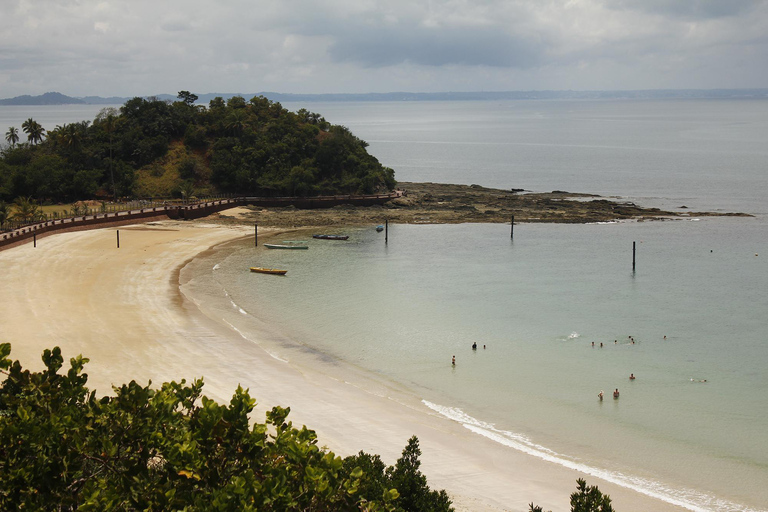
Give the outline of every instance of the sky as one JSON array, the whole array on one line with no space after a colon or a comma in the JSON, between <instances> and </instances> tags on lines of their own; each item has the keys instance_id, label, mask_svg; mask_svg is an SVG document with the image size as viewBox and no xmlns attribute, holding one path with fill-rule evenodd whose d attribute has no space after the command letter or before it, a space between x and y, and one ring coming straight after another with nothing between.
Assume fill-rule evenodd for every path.
<instances>
[{"instance_id":1,"label":"sky","mask_svg":"<svg viewBox=\"0 0 768 512\"><path fill-rule=\"evenodd\" d=\"M292 93L443 92L471 91L768 88L768 0L223 0L103 0L0 0L0 98L55 91L72 96L142 96L188 90L197 93L271 92Z\"/></svg>"}]
</instances>

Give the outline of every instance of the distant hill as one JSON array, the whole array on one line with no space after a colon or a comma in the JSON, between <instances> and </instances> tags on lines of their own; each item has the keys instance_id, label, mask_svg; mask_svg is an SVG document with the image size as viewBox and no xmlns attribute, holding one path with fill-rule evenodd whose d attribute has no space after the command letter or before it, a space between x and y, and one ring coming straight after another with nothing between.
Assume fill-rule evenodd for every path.
<instances>
[{"instance_id":1,"label":"distant hill","mask_svg":"<svg viewBox=\"0 0 768 512\"><path fill-rule=\"evenodd\" d=\"M429 93L408 92L366 93L299 94L270 92L242 93L198 93L198 104L206 105L217 96L226 100L234 96L242 96L247 100L256 96L263 96L274 102L311 102L428 101L488 101L511 100L587 99L702 99L725 98L768 98L768 89L653 89L649 90L581 91L566 90L475 92L451 92ZM71 97L55 92L51 92L38 96L25 95L9 99L0 100L0 105L60 105L67 104L122 105L133 97L111 97L89 96L79 98ZM159 94L145 97L167 101L176 101L178 96L171 94Z\"/></svg>"},{"instance_id":2,"label":"distant hill","mask_svg":"<svg viewBox=\"0 0 768 512\"><path fill-rule=\"evenodd\" d=\"M57 92L48 92L38 96L23 95L8 99L4 99L0 100L0 105L53 105L76 104L85 104L85 100L67 96Z\"/></svg>"},{"instance_id":3,"label":"distant hill","mask_svg":"<svg viewBox=\"0 0 768 512\"><path fill-rule=\"evenodd\" d=\"M119 97L115 96L109 97L91 96L88 96L80 98L83 102L87 104L102 105L121 105L128 101L128 100L132 98L126 97Z\"/></svg>"}]
</instances>

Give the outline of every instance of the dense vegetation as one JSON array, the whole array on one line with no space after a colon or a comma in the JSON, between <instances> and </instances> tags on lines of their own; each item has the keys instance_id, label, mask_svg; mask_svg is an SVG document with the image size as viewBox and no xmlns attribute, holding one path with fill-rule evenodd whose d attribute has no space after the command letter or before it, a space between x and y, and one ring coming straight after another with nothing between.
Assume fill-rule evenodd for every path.
<instances>
[{"instance_id":1,"label":"dense vegetation","mask_svg":"<svg viewBox=\"0 0 768 512\"><path fill-rule=\"evenodd\" d=\"M453 509L445 491L431 491L420 469L418 440L413 436L395 465L387 468L378 457L363 453L343 459L318 446L315 433L305 427L295 428L287 418L290 409L276 407L266 413L266 423L252 422L248 418L256 403L244 389L238 388L228 405L220 405L202 395L203 381L167 383L157 389L132 383L114 388L115 396L99 398L85 386L88 377L82 371L87 358L71 358L68 372L59 373L64 361L58 348L43 352L44 371L24 371L18 361L9 360L10 344L0 344L0 370L5 377L0 388L0 510L160 511L171 510L200 511L317 511L342 510L447 512Z\"/></svg>"},{"instance_id":2,"label":"dense vegetation","mask_svg":"<svg viewBox=\"0 0 768 512\"><path fill-rule=\"evenodd\" d=\"M366 151L367 144L342 126L332 125L319 115L303 109L293 113L263 97L255 97L248 101L238 95L229 99L214 98L207 107L195 104L197 96L181 90L178 101L168 102L155 99L132 98L119 109L104 108L94 120L67 124L48 131L30 117L22 126L23 135L13 126L5 134L5 146L0 153L0 201L10 202L21 196L47 202L68 202L86 199L120 197L176 197L191 189L203 193L228 193L267 196L281 195L300 196L341 193L372 193L393 189L395 172L384 167ZM28 142L20 141L25 133Z\"/></svg>"},{"instance_id":3,"label":"dense vegetation","mask_svg":"<svg viewBox=\"0 0 768 512\"><path fill-rule=\"evenodd\" d=\"M221 405L202 395L202 380L165 383L157 389L132 382L113 389L115 395L99 398L86 387L87 375L82 372L88 360L80 356L71 359L67 373L60 373L64 360L58 347L43 352L44 369L38 373L23 369L19 362L10 360L11 344L0 344L0 510L113 511L336 511L447 512L453 511L447 492L431 490L420 468L418 438L412 437L394 466L387 467L378 456L362 452L344 459L317 445L316 433L305 426L297 428L287 419L290 409L277 407L266 413L265 423L253 422L249 416L256 403L240 386L228 405ZM613 512L609 497L579 479L577 490L571 496L571 512ZM530 504L530 512L543 512L540 507Z\"/></svg>"}]
</instances>

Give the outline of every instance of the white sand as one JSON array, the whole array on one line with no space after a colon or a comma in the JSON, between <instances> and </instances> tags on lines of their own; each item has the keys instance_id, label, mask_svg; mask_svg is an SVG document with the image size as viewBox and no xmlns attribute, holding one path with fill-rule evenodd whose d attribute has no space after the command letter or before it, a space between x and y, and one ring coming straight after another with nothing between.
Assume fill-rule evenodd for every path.
<instances>
[{"instance_id":1,"label":"white sand","mask_svg":"<svg viewBox=\"0 0 768 512\"><path fill-rule=\"evenodd\" d=\"M59 345L66 359L81 353L92 360L86 367L90 385L102 394L111 393L109 386L134 379L141 383L205 377L205 394L220 401L227 401L238 384L248 388L259 403L256 419L263 420L263 412L273 405L291 406L291 420L317 430L320 442L342 456L363 451L381 454L386 463L393 464L411 435L419 436L422 452L422 468L433 488L445 488L454 499L457 510L488 511L506 510L527 511L530 501L556 512L569 510L569 496L580 476L610 495L618 512L683 510L598 479L501 446L429 411L418 399L384 384L367 386L365 390L345 382L345 377L277 360L221 322L203 315L194 304L180 298L177 268L197 254L216 244L252 233L250 227L226 227L168 221L154 224L120 228L121 249L115 248L115 228L49 236L39 241L36 249L30 244L0 252L3 292L0 296L0 342L12 342L12 355L26 366L39 369L41 350Z\"/></svg>"}]
</instances>

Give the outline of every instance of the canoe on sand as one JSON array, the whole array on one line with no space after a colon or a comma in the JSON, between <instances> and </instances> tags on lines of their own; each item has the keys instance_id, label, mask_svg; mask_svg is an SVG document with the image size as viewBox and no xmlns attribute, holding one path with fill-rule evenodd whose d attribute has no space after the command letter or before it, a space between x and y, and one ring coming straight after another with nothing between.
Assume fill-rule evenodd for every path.
<instances>
[{"instance_id":1,"label":"canoe on sand","mask_svg":"<svg viewBox=\"0 0 768 512\"><path fill-rule=\"evenodd\" d=\"M287 270L273 269L269 268L255 267L251 267L249 271L253 272L280 275L285 275L287 272Z\"/></svg>"},{"instance_id":2,"label":"canoe on sand","mask_svg":"<svg viewBox=\"0 0 768 512\"><path fill-rule=\"evenodd\" d=\"M278 249L301 250L307 250L309 247L305 245L291 245L269 244L264 244L264 248L265 247L269 249Z\"/></svg>"}]
</instances>

